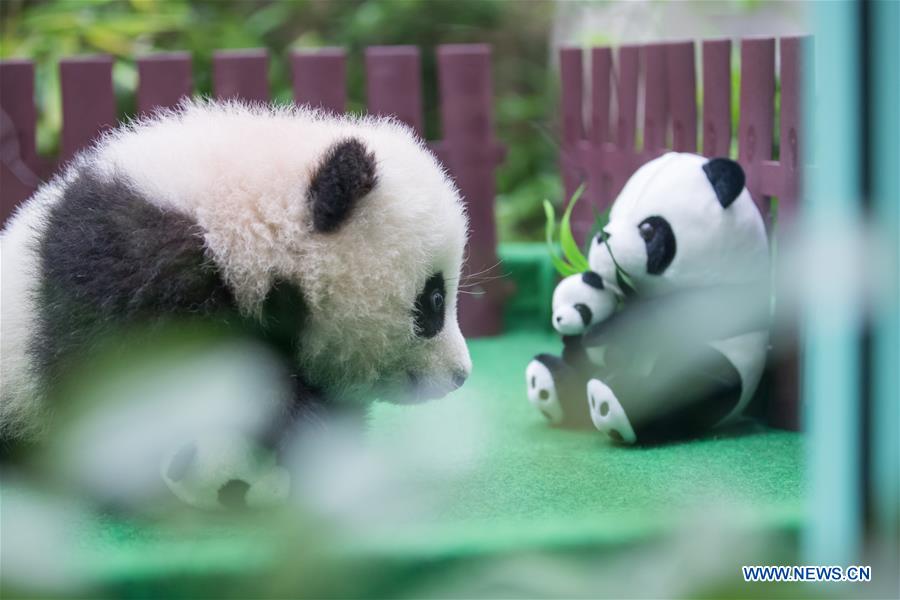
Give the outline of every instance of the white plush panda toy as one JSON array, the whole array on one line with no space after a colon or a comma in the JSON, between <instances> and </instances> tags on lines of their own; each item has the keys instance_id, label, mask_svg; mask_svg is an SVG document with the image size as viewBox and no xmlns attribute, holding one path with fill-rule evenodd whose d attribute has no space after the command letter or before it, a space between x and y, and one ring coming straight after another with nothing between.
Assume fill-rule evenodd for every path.
<instances>
[{"instance_id":1,"label":"white plush panda toy","mask_svg":"<svg viewBox=\"0 0 900 600\"><path fill-rule=\"evenodd\" d=\"M745 175L739 164L726 158L709 159L693 154L669 153L642 166L629 180L611 209L608 225L592 240L588 260L591 268L624 300L624 308L590 326L580 339L590 358L594 348L605 348L605 365L591 359L577 368L558 369L542 354L529 363L529 398L544 391L547 399L576 394L586 399L594 426L613 440L626 443L652 443L700 435L741 415L755 392L764 367L768 342L769 254L765 224L745 185Z\"/></svg>"},{"instance_id":2,"label":"white plush panda toy","mask_svg":"<svg viewBox=\"0 0 900 600\"><path fill-rule=\"evenodd\" d=\"M88 352L99 337L124 328L182 318L241 324L283 355L290 366L293 397L274 401L282 421L271 429L289 429L292 420L343 406L358 406L374 398L404 402L440 397L463 384L472 367L457 320L457 290L467 233L467 218L457 188L425 145L403 124L384 118L335 117L303 108L248 107L239 103L195 102L113 131L71 161L66 169L19 207L2 232L2 400L0 404L0 440L39 440L48 427L48 389L76 358ZM252 443L235 439L230 461L198 439L191 452L171 452L178 465L163 464L166 481L189 503L209 507L219 488L229 484L231 505L242 490L259 503L265 503L250 485L259 480L274 496L284 495L284 479L266 461L253 459Z\"/></svg>"}]
</instances>

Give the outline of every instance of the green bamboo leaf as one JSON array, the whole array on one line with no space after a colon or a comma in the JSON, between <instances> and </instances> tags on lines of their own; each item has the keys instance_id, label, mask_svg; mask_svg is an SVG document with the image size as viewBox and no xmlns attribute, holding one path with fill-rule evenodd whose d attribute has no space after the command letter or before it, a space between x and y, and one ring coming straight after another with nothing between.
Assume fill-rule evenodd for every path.
<instances>
[{"instance_id":1,"label":"green bamboo leaf","mask_svg":"<svg viewBox=\"0 0 900 600\"><path fill-rule=\"evenodd\" d=\"M623 293L627 296L633 296L636 292L636 287L631 277L624 268L622 268L616 260L609 245L608 238L605 237L603 241L606 246L615 268L615 271L617 282Z\"/></svg>"},{"instance_id":2,"label":"green bamboo leaf","mask_svg":"<svg viewBox=\"0 0 900 600\"><path fill-rule=\"evenodd\" d=\"M554 266L561 276L566 277L574 274L581 273L578 270L564 261L559 257L555 255L551 255L551 260Z\"/></svg>"},{"instance_id":3,"label":"green bamboo leaf","mask_svg":"<svg viewBox=\"0 0 900 600\"><path fill-rule=\"evenodd\" d=\"M636 288L633 281L626 271L617 266L616 269L616 274L617 282L625 296L633 296L636 292Z\"/></svg>"},{"instance_id":4,"label":"green bamboo leaf","mask_svg":"<svg viewBox=\"0 0 900 600\"><path fill-rule=\"evenodd\" d=\"M546 218L545 236L548 249L552 263L558 272L563 276L567 276L578 272L570 265L565 262L558 254L557 248L554 242L555 218L555 213L552 205L549 201L545 199L543 205Z\"/></svg>"},{"instance_id":5,"label":"green bamboo leaf","mask_svg":"<svg viewBox=\"0 0 900 600\"><path fill-rule=\"evenodd\" d=\"M574 206L583 194L585 187L584 183L578 187L573 195L563 215L560 226L560 241L563 252L567 260L577 272L583 272L589 270L589 266L585 257L581 252L577 244L571 231L570 220Z\"/></svg>"},{"instance_id":6,"label":"green bamboo leaf","mask_svg":"<svg viewBox=\"0 0 900 600\"><path fill-rule=\"evenodd\" d=\"M589 254L591 244L594 238L603 231L604 228L608 225L612 206L610 203L600 214L595 209L594 211L595 219L589 235L585 241L585 255Z\"/></svg>"},{"instance_id":7,"label":"green bamboo leaf","mask_svg":"<svg viewBox=\"0 0 900 600\"><path fill-rule=\"evenodd\" d=\"M552 255L554 253L553 232L555 228L555 216L553 208L549 200L544 199L543 202L543 206L546 218L545 232L546 242Z\"/></svg>"}]
</instances>

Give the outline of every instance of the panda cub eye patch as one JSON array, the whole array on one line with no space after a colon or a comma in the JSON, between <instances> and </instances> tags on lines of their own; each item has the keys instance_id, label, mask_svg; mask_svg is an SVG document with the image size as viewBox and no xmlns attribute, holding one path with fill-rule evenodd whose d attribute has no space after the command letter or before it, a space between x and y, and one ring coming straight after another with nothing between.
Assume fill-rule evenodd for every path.
<instances>
[{"instance_id":1,"label":"panda cub eye patch","mask_svg":"<svg viewBox=\"0 0 900 600\"><path fill-rule=\"evenodd\" d=\"M661 275L674 259L676 248L675 237L668 221L661 216L652 216L643 220L638 226L638 232L645 243L647 255L647 273L653 275Z\"/></svg>"},{"instance_id":2,"label":"panda cub eye patch","mask_svg":"<svg viewBox=\"0 0 900 600\"><path fill-rule=\"evenodd\" d=\"M413 310L415 331L418 336L426 338L434 337L443 329L445 317L446 289L443 274L439 272L431 276L426 282L422 290L417 297Z\"/></svg>"}]
</instances>

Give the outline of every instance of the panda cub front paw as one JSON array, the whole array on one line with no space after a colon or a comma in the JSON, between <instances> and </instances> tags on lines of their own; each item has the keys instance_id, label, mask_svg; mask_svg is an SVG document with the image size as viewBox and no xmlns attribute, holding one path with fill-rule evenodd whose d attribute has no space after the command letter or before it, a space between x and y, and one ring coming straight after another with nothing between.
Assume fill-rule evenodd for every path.
<instances>
[{"instance_id":1,"label":"panda cub front paw","mask_svg":"<svg viewBox=\"0 0 900 600\"><path fill-rule=\"evenodd\" d=\"M161 465L161 474L165 483L175 496L192 507L207 510L254 508L265 508L283 504L287 499L290 489L290 473L276 463L275 455L243 434L226 434L208 435L180 447L166 456Z\"/></svg>"},{"instance_id":2,"label":"panda cub front paw","mask_svg":"<svg viewBox=\"0 0 900 600\"><path fill-rule=\"evenodd\" d=\"M591 419L597 429L613 440L620 443L631 444L635 443L636 436L624 410L612 390L600 380L592 379L587 383L587 392Z\"/></svg>"},{"instance_id":3,"label":"panda cub front paw","mask_svg":"<svg viewBox=\"0 0 900 600\"><path fill-rule=\"evenodd\" d=\"M539 360L533 359L526 368L526 377L527 395L530 403L552 424L560 424L564 416L553 375L549 368Z\"/></svg>"}]
</instances>

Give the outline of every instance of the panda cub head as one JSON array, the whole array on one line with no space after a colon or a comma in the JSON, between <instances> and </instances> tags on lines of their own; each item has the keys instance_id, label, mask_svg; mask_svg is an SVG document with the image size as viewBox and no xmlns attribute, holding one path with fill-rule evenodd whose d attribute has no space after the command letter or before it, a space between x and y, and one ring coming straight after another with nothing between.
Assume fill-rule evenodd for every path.
<instances>
[{"instance_id":1,"label":"panda cub head","mask_svg":"<svg viewBox=\"0 0 900 600\"><path fill-rule=\"evenodd\" d=\"M615 311L617 302L615 294L605 286L601 277L592 270L582 273L569 276L562 280L555 288L552 299L552 324L556 331L563 335L577 335L582 333L590 326L606 319Z\"/></svg>"},{"instance_id":2,"label":"panda cub head","mask_svg":"<svg viewBox=\"0 0 900 600\"><path fill-rule=\"evenodd\" d=\"M745 186L745 174L737 162L724 158L709 159L689 153L668 153L642 166L628 181L611 209L609 223L592 241L589 253L589 266L609 282L618 282L616 264L629 275L639 294L654 295L686 288L749 283L766 280L768 272L768 250L766 232L762 218Z\"/></svg>"},{"instance_id":3,"label":"panda cub head","mask_svg":"<svg viewBox=\"0 0 900 600\"><path fill-rule=\"evenodd\" d=\"M243 314L288 332L298 366L307 383L342 401L357 402L377 397L394 402L439 397L461 385L471 370L470 357L457 321L457 293L467 235L467 218L459 191L434 156L412 131L393 119L337 117L303 108L250 107L235 103L197 102L111 135L87 161L104 178L124 178L152 204L190 216L203 238L203 245Z\"/></svg>"}]
</instances>

